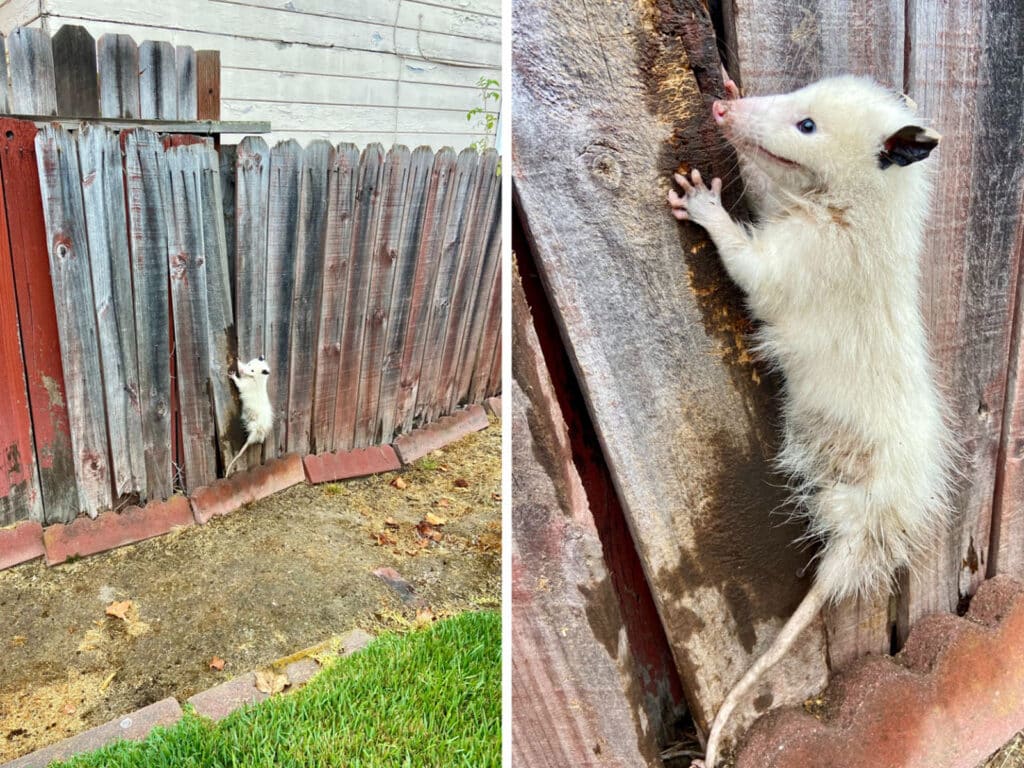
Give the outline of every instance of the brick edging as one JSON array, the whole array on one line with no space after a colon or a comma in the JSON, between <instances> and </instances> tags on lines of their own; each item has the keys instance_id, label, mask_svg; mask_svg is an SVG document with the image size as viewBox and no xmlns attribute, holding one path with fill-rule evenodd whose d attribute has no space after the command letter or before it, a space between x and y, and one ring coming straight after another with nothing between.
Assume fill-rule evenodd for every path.
<instances>
[{"instance_id":1,"label":"brick edging","mask_svg":"<svg viewBox=\"0 0 1024 768\"><path fill-rule=\"evenodd\" d=\"M191 496L173 496L165 501L152 501L143 507L130 507L120 512L108 511L93 519L82 517L67 524L54 524L45 528L37 521L27 521L0 531L0 571L45 555L47 565L61 564L69 558L96 554L167 533L174 528L206 523L215 516L223 516L299 483L323 483L397 470L442 447L489 426L488 412L501 418L501 397L491 397L482 405L472 404L398 438L393 444L319 455L288 454L246 471L237 473L195 490Z\"/></svg>"},{"instance_id":2,"label":"brick edging","mask_svg":"<svg viewBox=\"0 0 1024 768\"><path fill-rule=\"evenodd\" d=\"M981 584L964 618L946 614L926 616L914 625L903 652L895 657L870 656L859 660L834 678L823 696L826 706L821 721L799 708L776 709L756 722L747 736L736 764L737 768L780 768L797 765L811 768L975 768L1016 734L1024 723L1024 586L1007 576L997 576Z\"/></svg>"},{"instance_id":3,"label":"brick edging","mask_svg":"<svg viewBox=\"0 0 1024 768\"><path fill-rule=\"evenodd\" d=\"M171 726L183 717L183 710L175 698L169 697L96 727L3 764L0 768L43 768L56 760L66 760L81 753L94 751L121 739L141 741L157 726ZM186 703L193 705L196 713L216 721L225 717L240 707L270 698L255 687L255 672L249 672L190 697ZM306 657L284 665L283 669L289 680L288 693L302 688L321 668L314 659ZM366 632L356 629L339 637L340 656L348 656L366 647L374 638ZM267 666L275 668L279 662L275 662Z\"/></svg>"}]
</instances>

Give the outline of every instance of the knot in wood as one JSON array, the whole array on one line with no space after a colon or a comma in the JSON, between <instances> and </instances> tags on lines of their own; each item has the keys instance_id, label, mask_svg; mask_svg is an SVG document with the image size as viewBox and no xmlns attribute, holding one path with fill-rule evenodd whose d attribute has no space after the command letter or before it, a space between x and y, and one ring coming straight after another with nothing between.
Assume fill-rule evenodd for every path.
<instances>
[{"instance_id":1,"label":"knot in wood","mask_svg":"<svg viewBox=\"0 0 1024 768\"><path fill-rule=\"evenodd\" d=\"M621 184L622 174L622 164L619 151L615 148L599 142L595 142L588 146L583 152L581 156L594 179L603 187L610 190L617 190Z\"/></svg>"}]
</instances>

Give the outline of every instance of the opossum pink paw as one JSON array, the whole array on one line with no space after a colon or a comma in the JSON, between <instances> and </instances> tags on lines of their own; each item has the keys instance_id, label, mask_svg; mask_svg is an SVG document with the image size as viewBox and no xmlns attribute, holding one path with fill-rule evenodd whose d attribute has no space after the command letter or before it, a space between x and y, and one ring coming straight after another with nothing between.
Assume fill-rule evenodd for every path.
<instances>
[{"instance_id":1,"label":"opossum pink paw","mask_svg":"<svg viewBox=\"0 0 1024 768\"><path fill-rule=\"evenodd\" d=\"M669 194L669 201L674 216L680 220L690 220L701 225L722 210L720 195L723 184L719 178L713 178L710 189L705 185L699 170L693 169L688 177L678 173L673 176L675 180L683 190L684 195L680 195L672 189Z\"/></svg>"},{"instance_id":2,"label":"opossum pink paw","mask_svg":"<svg viewBox=\"0 0 1024 768\"><path fill-rule=\"evenodd\" d=\"M736 99L740 98L739 88L735 82L729 75L723 64L721 67L721 73L723 80L727 99Z\"/></svg>"},{"instance_id":3,"label":"opossum pink paw","mask_svg":"<svg viewBox=\"0 0 1024 768\"><path fill-rule=\"evenodd\" d=\"M691 762L690 768L706 768L704 761L701 759L696 759Z\"/></svg>"}]
</instances>

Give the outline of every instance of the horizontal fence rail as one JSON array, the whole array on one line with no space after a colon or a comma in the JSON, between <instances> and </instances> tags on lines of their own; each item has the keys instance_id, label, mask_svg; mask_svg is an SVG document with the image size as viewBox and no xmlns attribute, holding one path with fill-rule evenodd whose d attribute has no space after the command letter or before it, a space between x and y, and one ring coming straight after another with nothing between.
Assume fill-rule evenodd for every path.
<instances>
[{"instance_id":1,"label":"horizontal fence rail","mask_svg":"<svg viewBox=\"0 0 1024 768\"><path fill-rule=\"evenodd\" d=\"M257 136L218 150L209 139L87 125L76 131L6 119L11 124L0 160L6 200L0 266L0 401L14 416L0 425L4 471L0 471L0 526L24 519L58 522L209 485L244 444L238 397L227 375L237 359L267 358L274 433L236 463L241 468L287 453L324 453L390 443L397 435L500 391L500 183L497 152L396 147L283 143L271 148ZM33 182L36 195L12 195ZM38 175L27 177L33 154Z\"/></svg>"}]
</instances>

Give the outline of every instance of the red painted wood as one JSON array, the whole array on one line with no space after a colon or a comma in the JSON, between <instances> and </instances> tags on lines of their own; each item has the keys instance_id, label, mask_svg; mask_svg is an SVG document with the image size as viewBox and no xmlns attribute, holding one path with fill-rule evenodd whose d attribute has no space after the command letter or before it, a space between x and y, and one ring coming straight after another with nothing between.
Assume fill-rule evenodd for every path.
<instances>
[{"instance_id":1,"label":"red painted wood","mask_svg":"<svg viewBox=\"0 0 1024 768\"><path fill-rule=\"evenodd\" d=\"M43 503L43 523L68 522L78 514L79 498L75 480L55 307L49 271L46 239L34 143L37 130L33 123L0 117L0 167L3 172L5 197L9 211L17 210L17 215L9 215L10 252L13 268L30 408Z\"/></svg>"},{"instance_id":2,"label":"red painted wood","mask_svg":"<svg viewBox=\"0 0 1024 768\"><path fill-rule=\"evenodd\" d=\"M42 520L42 500L37 480L36 459L31 433L31 422L18 324L17 309L6 205L0 205L0 413L4 414L0 421L0 527L27 519Z\"/></svg>"}]
</instances>

